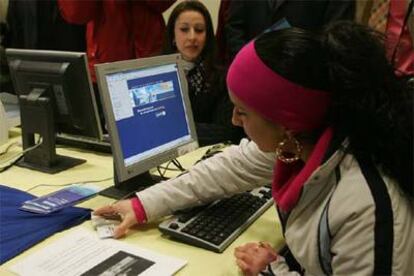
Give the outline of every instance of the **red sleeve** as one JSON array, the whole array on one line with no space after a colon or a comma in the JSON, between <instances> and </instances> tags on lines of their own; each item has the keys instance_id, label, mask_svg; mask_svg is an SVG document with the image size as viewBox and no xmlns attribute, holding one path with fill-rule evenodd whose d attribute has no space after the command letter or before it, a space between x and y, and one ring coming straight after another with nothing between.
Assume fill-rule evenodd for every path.
<instances>
[{"instance_id":1,"label":"red sleeve","mask_svg":"<svg viewBox=\"0 0 414 276\"><path fill-rule=\"evenodd\" d=\"M147 217L143 206L141 202L138 197L136 197L131 200L131 203L138 223L146 223L147 219Z\"/></svg>"},{"instance_id":2,"label":"red sleeve","mask_svg":"<svg viewBox=\"0 0 414 276\"><path fill-rule=\"evenodd\" d=\"M165 11L177 1L175 0L146 0L145 3L150 9L154 11L159 13L163 13Z\"/></svg>"},{"instance_id":3,"label":"red sleeve","mask_svg":"<svg viewBox=\"0 0 414 276\"><path fill-rule=\"evenodd\" d=\"M102 1L92 0L58 0L59 8L60 12L62 16L68 23L77 24L85 24L89 21L94 19L98 12L98 8L100 7Z\"/></svg>"}]
</instances>

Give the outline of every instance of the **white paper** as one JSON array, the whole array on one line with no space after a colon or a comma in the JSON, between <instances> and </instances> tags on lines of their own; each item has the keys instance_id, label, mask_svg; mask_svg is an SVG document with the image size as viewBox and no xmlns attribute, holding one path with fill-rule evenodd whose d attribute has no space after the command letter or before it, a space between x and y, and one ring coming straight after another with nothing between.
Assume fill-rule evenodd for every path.
<instances>
[{"instance_id":1,"label":"white paper","mask_svg":"<svg viewBox=\"0 0 414 276\"><path fill-rule=\"evenodd\" d=\"M70 276L81 275L85 276L94 275L108 276L119 275L141 275L145 276L152 275L172 275L186 264L186 261L166 256L138 247L129 245L124 242L111 239L105 240L100 240L95 233L83 228L79 228L53 243L23 259L10 268L12 271L22 276L32 276L36 275L49 276Z\"/></svg>"}]
</instances>

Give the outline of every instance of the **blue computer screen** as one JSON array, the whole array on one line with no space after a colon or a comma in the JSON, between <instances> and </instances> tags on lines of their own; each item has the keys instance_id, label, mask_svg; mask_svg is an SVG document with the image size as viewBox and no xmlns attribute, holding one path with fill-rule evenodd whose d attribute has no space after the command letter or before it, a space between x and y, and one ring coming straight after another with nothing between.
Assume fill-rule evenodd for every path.
<instances>
[{"instance_id":1,"label":"blue computer screen","mask_svg":"<svg viewBox=\"0 0 414 276\"><path fill-rule=\"evenodd\" d=\"M172 148L182 143L191 139L190 131L183 101L180 83L176 64L171 64L112 74L106 76L116 122L117 129L122 151L125 165L130 165L142 159L156 154L166 149Z\"/></svg>"}]
</instances>

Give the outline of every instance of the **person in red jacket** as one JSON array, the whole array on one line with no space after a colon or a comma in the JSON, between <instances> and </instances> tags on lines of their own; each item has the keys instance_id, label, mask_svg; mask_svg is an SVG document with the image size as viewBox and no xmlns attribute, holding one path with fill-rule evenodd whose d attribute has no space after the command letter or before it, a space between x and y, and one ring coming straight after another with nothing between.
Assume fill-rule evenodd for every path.
<instances>
[{"instance_id":1,"label":"person in red jacket","mask_svg":"<svg viewBox=\"0 0 414 276\"><path fill-rule=\"evenodd\" d=\"M68 0L58 0L60 11L63 18L68 22L74 24L87 24L86 41L87 39L87 52L92 79L95 84L96 80L94 64L124 60L152 56L160 53L161 51L165 28L165 24L162 13L172 5L177 0L145 0L133 1L99 0L80 1Z\"/></svg>"}]
</instances>

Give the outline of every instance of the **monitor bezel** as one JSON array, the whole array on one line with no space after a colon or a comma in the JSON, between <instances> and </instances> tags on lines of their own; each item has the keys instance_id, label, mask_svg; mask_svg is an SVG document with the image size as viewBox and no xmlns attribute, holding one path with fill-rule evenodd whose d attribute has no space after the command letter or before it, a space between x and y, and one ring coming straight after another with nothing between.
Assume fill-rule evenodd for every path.
<instances>
[{"instance_id":1,"label":"monitor bezel","mask_svg":"<svg viewBox=\"0 0 414 276\"><path fill-rule=\"evenodd\" d=\"M13 64L14 60L20 60L24 57L25 61L58 63L67 62L72 62L80 59L84 62L82 67L85 71L85 74L80 74L87 78L88 88L85 92L90 94L86 97L92 101L93 110L89 114L93 114L96 128L96 133L93 135L79 134L75 132L56 132L56 136L78 137L81 139L85 137L99 141L103 141L103 131L99 117L98 108L94 92L88 64L87 55L85 52L64 51L46 50L30 49L8 48L7 47L6 52L7 59L9 64ZM19 92L20 86L15 78L14 80L14 74L11 74L13 83L17 86L15 90L18 95L25 95L27 94ZM9 65L10 70L15 70L13 65Z\"/></svg>"},{"instance_id":2,"label":"monitor bezel","mask_svg":"<svg viewBox=\"0 0 414 276\"><path fill-rule=\"evenodd\" d=\"M198 148L198 143L195 125L189 96L186 76L183 67L183 62L180 54L172 54L139 59L129 60L100 64L95 65L97 80L103 107L109 135L110 135L112 151L114 160L115 174L119 182L126 181L170 160L178 157L188 152ZM106 80L106 75L127 71L144 69L148 67L153 67L167 65L176 63L178 71L178 76L181 88L182 97L187 116L191 139L179 146L157 154L152 157L143 159L128 167L124 165L124 160L120 143L119 135L114 114Z\"/></svg>"},{"instance_id":3,"label":"monitor bezel","mask_svg":"<svg viewBox=\"0 0 414 276\"><path fill-rule=\"evenodd\" d=\"M86 160L67 156L63 156L56 153L56 138L58 133L65 133L69 135L103 140L103 134L98 115L96 99L94 93L87 63L86 54L82 52L76 52L30 49L23 49L7 48L6 55L12 81L19 99L23 147L25 150L31 148L17 164L19 166L52 174L74 167L85 162ZM41 142L35 146L35 139L36 133L42 138Z\"/></svg>"}]
</instances>

